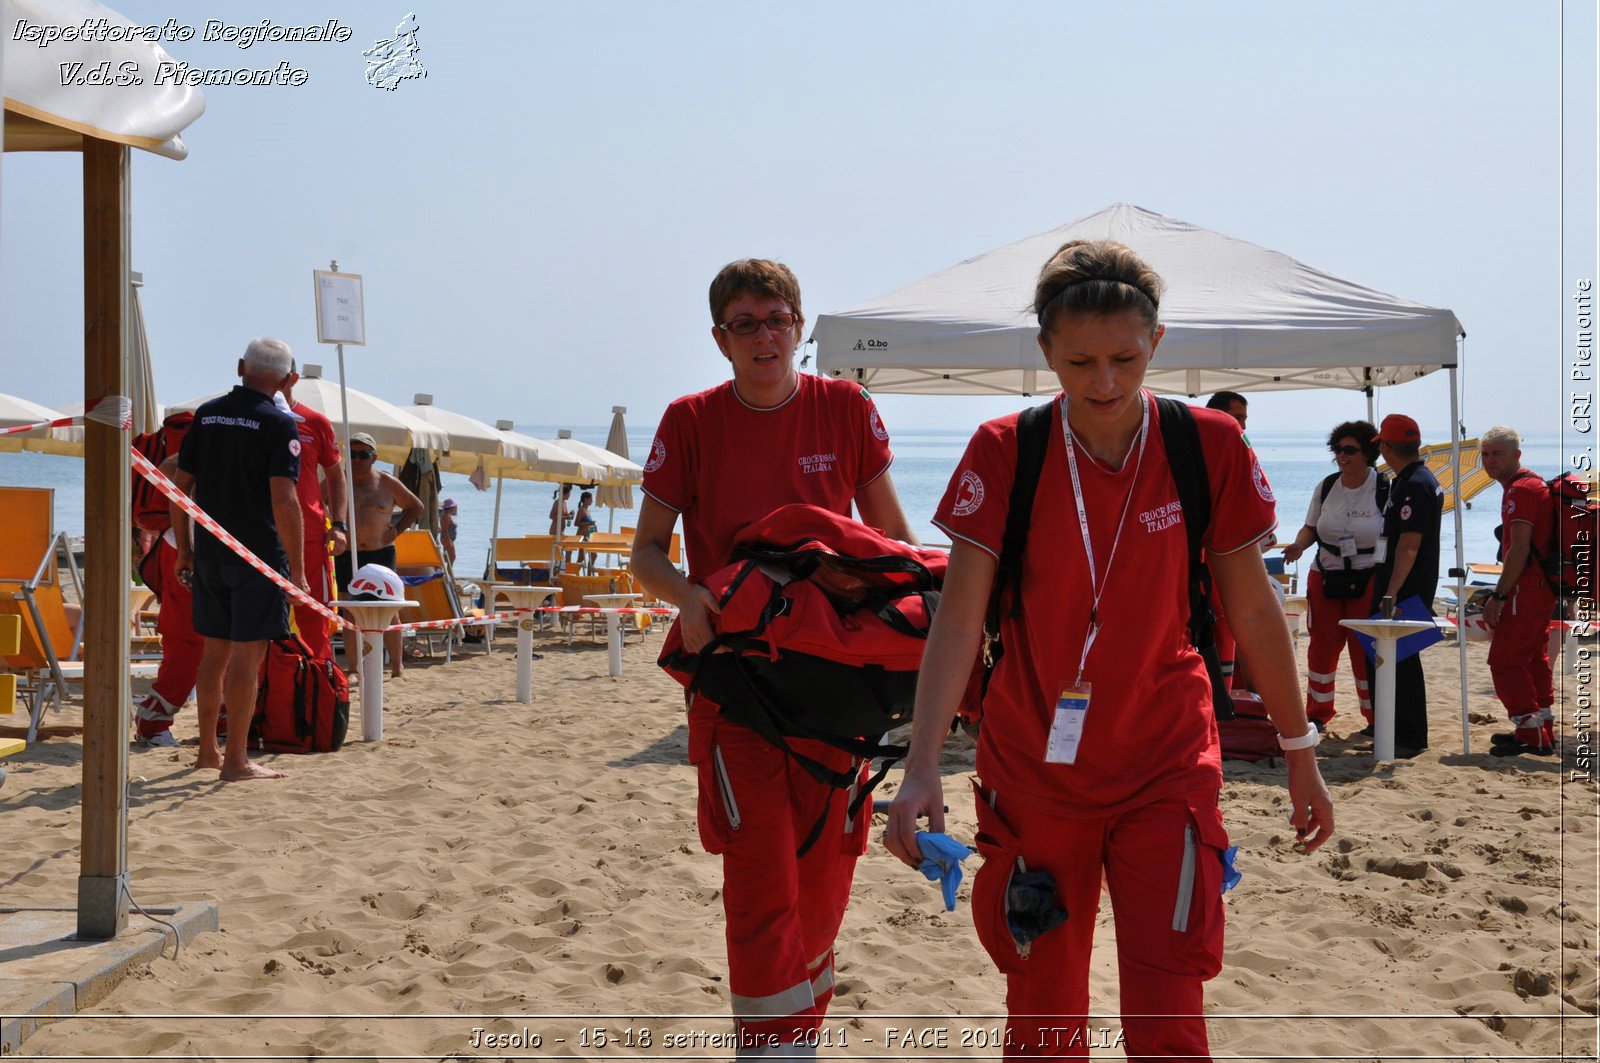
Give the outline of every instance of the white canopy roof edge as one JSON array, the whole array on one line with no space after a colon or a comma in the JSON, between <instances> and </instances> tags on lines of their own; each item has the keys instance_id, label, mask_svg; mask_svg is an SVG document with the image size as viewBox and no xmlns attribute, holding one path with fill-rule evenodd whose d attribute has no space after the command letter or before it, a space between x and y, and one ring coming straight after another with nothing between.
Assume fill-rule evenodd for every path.
<instances>
[{"instance_id":1,"label":"white canopy roof edge","mask_svg":"<svg viewBox=\"0 0 1600 1063\"><path fill-rule=\"evenodd\" d=\"M812 335L820 374L854 379L879 392L967 394L1049 394L1059 389L1040 357L1030 303L1039 268L1060 245L1072 239L1114 239L1135 249L1167 281L1160 314L1167 331L1145 381L1155 391L1195 395L1221 390L1256 391L1317 387L1358 389L1402 383L1456 363L1456 338L1465 334L1453 313L1399 298L1311 267L1284 254L1121 202L1051 230L980 255L856 307L819 317Z\"/></svg>"},{"instance_id":2,"label":"white canopy roof edge","mask_svg":"<svg viewBox=\"0 0 1600 1063\"><path fill-rule=\"evenodd\" d=\"M0 30L6 42L4 81L0 89L9 116L5 128L6 150L79 150L83 135L124 144L176 159L186 158L187 150L179 134L205 111L204 95L196 88L157 82L161 64L179 65L162 47L143 38L116 40L70 40L61 35L64 30L78 35L89 25L97 36L129 36L127 31L138 24L93 0L0 0ZM61 72L78 62L85 77L106 63L115 76L134 69L144 83L107 86L79 85ZM19 21L28 24L20 40L17 33Z\"/></svg>"}]
</instances>

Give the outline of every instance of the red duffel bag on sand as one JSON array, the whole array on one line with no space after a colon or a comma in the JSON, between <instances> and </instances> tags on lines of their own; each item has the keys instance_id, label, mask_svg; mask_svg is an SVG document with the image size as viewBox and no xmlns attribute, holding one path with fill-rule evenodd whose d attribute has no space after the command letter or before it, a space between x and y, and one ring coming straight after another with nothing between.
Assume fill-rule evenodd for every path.
<instances>
[{"instance_id":1,"label":"red duffel bag on sand","mask_svg":"<svg viewBox=\"0 0 1600 1063\"><path fill-rule=\"evenodd\" d=\"M251 726L250 745L251 750L300 754L334 752L341 748L346 738L349 718L349 688L347 675L329 658L317 658L297 635L291 634L288 638L271 640L261 675L256 710Z\"/></svg>"}]
</instances>

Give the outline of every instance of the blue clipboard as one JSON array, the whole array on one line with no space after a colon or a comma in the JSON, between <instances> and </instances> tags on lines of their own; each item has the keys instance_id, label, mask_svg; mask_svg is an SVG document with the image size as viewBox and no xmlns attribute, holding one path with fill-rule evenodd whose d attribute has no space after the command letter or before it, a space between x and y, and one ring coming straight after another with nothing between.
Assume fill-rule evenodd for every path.
<instances>
[{"instance_id":1,"label":"blue clipboard","mask_svg":"<svg viewBox=\"0 0 1600 1063\"><path fill-rule=\"evenodd\" d=\"M1397 641L1396 661L1402 661L1443 640L1444 634L1437 627L1405 636ZM1414 595L1397 604L1394 619L1432 622L1435 618L1430 609L1424 604L1419 596ZM1370 662L1375 656L1375 639L1358 632L1358 636ZM1375 611L1368 619L1380 619L1380 613Z\"/></svg>"}]
</instances>

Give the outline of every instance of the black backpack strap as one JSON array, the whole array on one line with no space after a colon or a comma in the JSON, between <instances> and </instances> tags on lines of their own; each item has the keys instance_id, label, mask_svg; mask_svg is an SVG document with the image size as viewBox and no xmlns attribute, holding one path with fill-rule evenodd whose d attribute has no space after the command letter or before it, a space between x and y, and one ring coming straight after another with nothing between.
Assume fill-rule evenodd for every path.
<instances>
[{"instance_id":1,"label":"black backpack strap","mask_svg":"<svg viewBox=\"0 0 1600 1063\"><path fill-rule=\"evenodd\" d=\"M1178 400L1156 397L1158 420L1170 470L1177 488L1187 540L1190 614L1188 628L1190 639L1204 661L1212 684L1214 712L1219 720L1231 719L1233 715L1231 696L1214 641L1210 573L1202 558L1203 541L1211 516L1209 481L1196 422L1192 411L1187 404Z\"/></svg>"},{"instance_id":2,"label":"black backpack strap","mask_svg":"<svg viewBox=\"0 0 1600 1063\"><path fill-rule=\"evenodd\" d=\"M1046 457L1053 420L1052 410L1056 403L1052 400L1021 412L1017 426L1017 456L1000 555L985 622L984 669L981 688L986 693L994 668L1005 651L999 639L1003 599L1010 594L1012 616L1019 616L1022 564L1036 493Z\"/></svg>"}]
</instances>

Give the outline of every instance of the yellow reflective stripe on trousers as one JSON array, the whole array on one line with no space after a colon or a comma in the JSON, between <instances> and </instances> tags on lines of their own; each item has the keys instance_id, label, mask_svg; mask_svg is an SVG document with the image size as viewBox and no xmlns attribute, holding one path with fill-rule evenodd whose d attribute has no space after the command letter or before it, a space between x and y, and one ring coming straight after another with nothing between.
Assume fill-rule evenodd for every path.
<instances>
[{"instance_id":1,"label":"yellow reflective stripe on trousers","mask_svg":"<svg viewBox=\"0 0 1600 1063\"><path fill-rule=\"evenodd\" d=\"M731 995L732 1010L737 1018L751 1020L762 1020L780 1018L801 1013L811 1008L814 1002L811 980L808 978L778 993L757 997L748 997L735 993Z\"/></svg>"}]
</instances>

